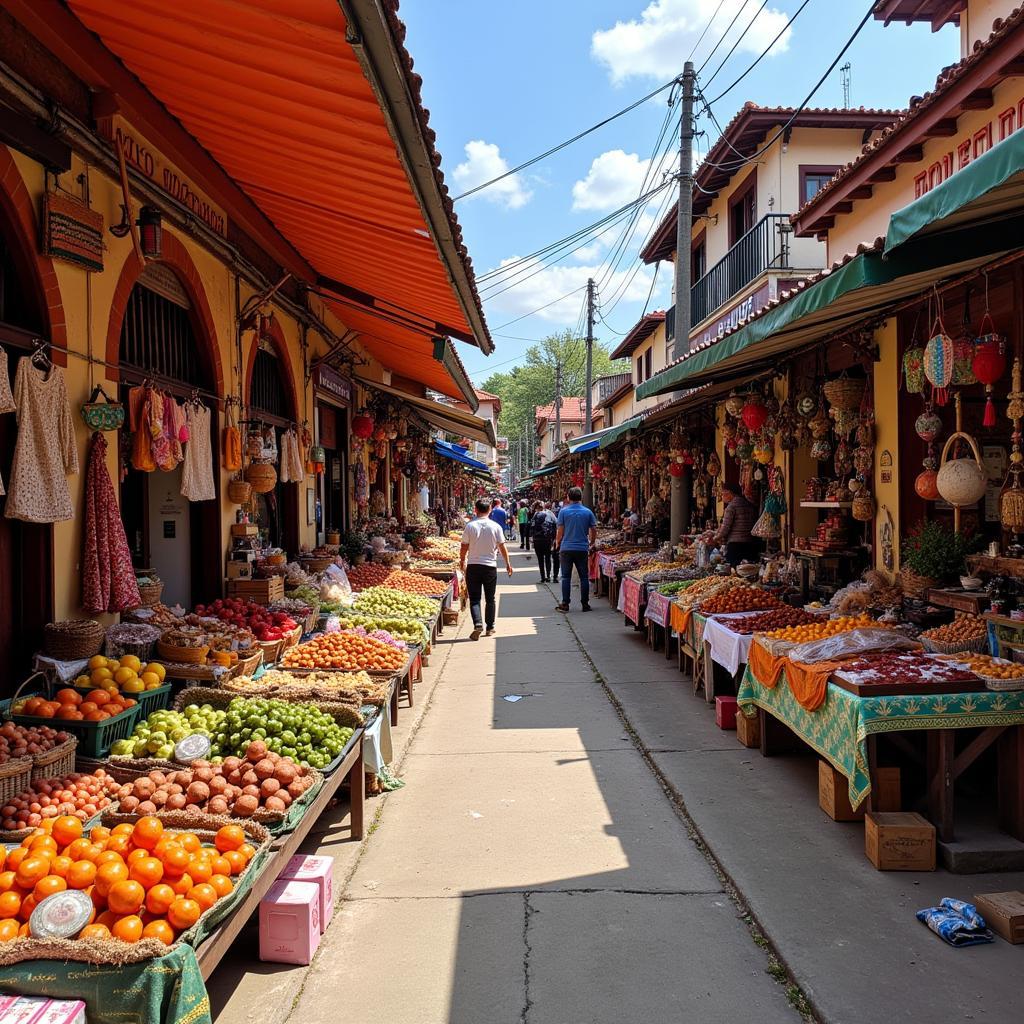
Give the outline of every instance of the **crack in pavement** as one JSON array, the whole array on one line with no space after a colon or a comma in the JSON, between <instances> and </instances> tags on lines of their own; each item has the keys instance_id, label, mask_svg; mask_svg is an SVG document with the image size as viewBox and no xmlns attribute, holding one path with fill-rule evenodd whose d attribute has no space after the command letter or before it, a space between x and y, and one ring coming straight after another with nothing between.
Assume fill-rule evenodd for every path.
<instances>
[{"instance_id":1,"label":"crack in pavement","mask_svg":"<svg viewBox=\"0 0 1024 1024\"><path fill-rule=\"evenodd\" d=\"M455 893L448 895L367 895L345 894L337 904L348 902L356 903L443 900L463 900L521 894L530 895L601 895L608 894L659 897L683 897L727 895L725 888L682 890L654 889L641 889L622 887L586 887L540 888L511 887L477 892Z\"/></svg>"},{"instance_id":2,"label":"crack in pavement","mask_svg":"<svg viewBox=\"0 0 1024 1024\"><path fill-rule=\"evenodd\" d=\"M523 940L524 945L523 962L524 1000L523 1008L520 1015L521 1024L528 1024L529 1012L532 1006L532 1000L530 994L530 973L532 948L529 936L530 922L531 915L540 912L530 906L530 892L524 892L524 901Z\"/></svg>"}]
</instances>

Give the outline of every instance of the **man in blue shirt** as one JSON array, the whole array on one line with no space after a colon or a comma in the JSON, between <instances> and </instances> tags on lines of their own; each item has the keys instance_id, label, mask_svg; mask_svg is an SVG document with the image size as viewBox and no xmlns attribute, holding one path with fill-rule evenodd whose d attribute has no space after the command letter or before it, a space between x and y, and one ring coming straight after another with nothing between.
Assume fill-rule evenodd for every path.
<instances>
[{"instance_id":1,"label":"man in blue shirt","mask_svg":"<svg viewBox=\"0 0 1024 1024\"><path fill-rule=\"evenodd\" d=\"M500 526L505 537L508 538L508 521L507 512L502 507L500 498L495 498L493 507L490 512L490 518Z\"/></svg>"},{"instance_id":2,"label":"man in blue shirt","mask_svg":"<svg viewBox=\"0 0 1024 1024\"><path fill-rule=\"evenodd\" d=\"M568 492L569 504L561 509L557 518L556 547L559 552L559 562L562 591L562 602L557 606L560 611L568 611L570 606L572 568L575 567L580 581L580 591L582 611L590 611L588 557L590 549L596 540L597 521L594 512L582 504L582 490L578 487L571 487Z\"/></svg>"}]
</instances>

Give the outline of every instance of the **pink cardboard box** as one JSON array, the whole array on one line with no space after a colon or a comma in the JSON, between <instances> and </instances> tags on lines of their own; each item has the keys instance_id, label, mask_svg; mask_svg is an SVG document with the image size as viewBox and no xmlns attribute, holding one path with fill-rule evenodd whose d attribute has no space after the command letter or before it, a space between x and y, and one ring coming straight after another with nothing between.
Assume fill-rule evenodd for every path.
<instances>
[{"instance_id":1,"label":"pink cardboard box","mask_svg":"<svg viewBox=\"0 0 1024 1024\"><path fill-rule=\"evenodd\" d=\"M735 697L727 696L719 696L715 698L716 704L716 723L720 729L727 730L734 730L736 727L737 701Z\"/></svg>"},{"instance_id":2,"label":"pink cardboard box","mask_svg":"<svg viewBox=\"0 0 1024 1024\"><path fill-rule=\"evenodd\" d=\"M290 860L277 880L290 880L314 883L318 885L320 890L320 920L321 934L325 933L333 913L333 857L295 855Z\"/></svg>"},{"instance_id":3,"label":"pink cardboard box","mask_svg":"<svg viewBox=\"0 0 1024 1024\"><path fill-rule=\"evenodd\" d=\"M320 916L320 887L315 883L284 880L277 880L260 903L259 914L260 961L309 965L321 939Z\"/></svg>"},{"instance_id":4,"label":"pink cardboard box","mask_svg":"<svg viewBox=\"0 0 1024 1024\"><path fill-rule=\"evenodd\" d=\"M77 1000L48 1000L46 1006L32 1024L86 1024L85 1002Z\"/></svg>"},{"instance_id":5,"label":"pink cardboard box","mask_svg":"<svg viewBox=\"0 0 1024 1024\"><path fill-rule=\"evenodd\" d=\"M36 1024L50 1000L44 997L20 996L13 999L0 1013L0 1024Z\"/></svg>"}]
</instances>

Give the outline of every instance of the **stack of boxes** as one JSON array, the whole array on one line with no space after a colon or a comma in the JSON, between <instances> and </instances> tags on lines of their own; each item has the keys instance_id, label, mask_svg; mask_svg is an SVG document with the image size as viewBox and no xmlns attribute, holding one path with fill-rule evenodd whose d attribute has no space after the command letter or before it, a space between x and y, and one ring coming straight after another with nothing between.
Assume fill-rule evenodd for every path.
<instances>
[{"instance_id":1,"label":"stack of boxes","mask_svg":"<svg viewBox=\"0 0 1024 1024\"><path fill-rule=\"evenodd\" d=\"M260 960L268 962L309 965L331 919L333 911L333 858L295 855L261 902L259 914Z\"/></svg>"}]
</instances>

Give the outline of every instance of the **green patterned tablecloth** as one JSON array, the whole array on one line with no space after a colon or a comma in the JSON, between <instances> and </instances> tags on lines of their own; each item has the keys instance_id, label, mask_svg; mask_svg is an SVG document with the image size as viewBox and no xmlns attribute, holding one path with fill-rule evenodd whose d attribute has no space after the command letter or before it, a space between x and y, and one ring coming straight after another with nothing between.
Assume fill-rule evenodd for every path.
<instances>
[{"instance_id":1,"label":"green patterned tablecloth","mask_svg":"<svg viewBox=\"0 0 1024 1024\"><path fill-rule=\"evenodd\" d=\"M739 688L738 703L745 713L756 707L762 708L789 727L847 778L851 806L858 806L871 789L866 742L868 736L902 731L1018 725L1024 725L1024 691L882 697L859 697L829 682L824 703L815 712L808 712L794 698L784 671L775 689L761 686L748 665Z\"/></svg>"}]
</instances>

